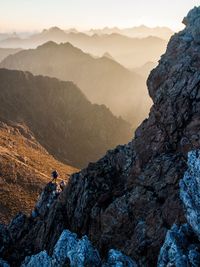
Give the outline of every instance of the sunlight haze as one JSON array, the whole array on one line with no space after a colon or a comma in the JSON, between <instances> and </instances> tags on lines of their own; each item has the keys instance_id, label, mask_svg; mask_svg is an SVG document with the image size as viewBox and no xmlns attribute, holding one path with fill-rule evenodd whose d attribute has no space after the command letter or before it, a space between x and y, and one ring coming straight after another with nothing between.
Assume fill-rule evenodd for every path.
<instances>
[{"instance_id":1,"label":"sunlight haze","mask_svg":"<svg viewBox=\"0 0 200 267\"><path fill-rule=\"evenodd\" d=\"M195 0L178 0L174 1L156 0L152 1L144 0L139 1L135 0L103 0L99 1L95 0L75 0L71 1L67 0L7 0L5 1L1 0L0 18L0 31L39 30L50 27L55 25L62 28L76 27L77 28L83 30L91 28L100 28L106 26L130 27L143 24L150 26L167 26L175 30L181 29L182 25L180 22L187 12L194 6L199 4L199 1Z\"/></svg>"}]
</instances>

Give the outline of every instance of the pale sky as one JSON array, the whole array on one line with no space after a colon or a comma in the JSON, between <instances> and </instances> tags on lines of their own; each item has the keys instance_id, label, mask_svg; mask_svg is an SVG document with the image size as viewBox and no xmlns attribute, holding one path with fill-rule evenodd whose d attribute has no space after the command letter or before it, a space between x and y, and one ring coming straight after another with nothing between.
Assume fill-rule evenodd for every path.
<instances>
[{"instance_id":1,"label":"pale sky","mask_svg":"<svg viewBox=\"0 0 200 267\"><path fill-rule=\"evenodd\" d=\"M100 28L106 26L130 27L143 24L150 26L168 26L175 30L180 29L181 27L181 21L192 7L200 5L200 0L129 0L0 0L0 31L2 32L8 30L12 31L33 30L40 30L44 28L48 28L53 26L57 26L66 29L70 27L75 27L79 29L84 30L91 28Z\"/></svg>"}]
</instances>

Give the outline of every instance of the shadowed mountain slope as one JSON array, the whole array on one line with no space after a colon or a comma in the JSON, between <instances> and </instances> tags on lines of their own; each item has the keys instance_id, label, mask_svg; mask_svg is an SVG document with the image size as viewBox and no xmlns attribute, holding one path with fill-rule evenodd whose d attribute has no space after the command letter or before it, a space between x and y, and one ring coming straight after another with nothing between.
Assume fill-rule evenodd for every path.
<instances>
[{"instance_id":1,"label":"shadowed mountain slope","mask_svg":"<svg viewBox=\"0 0 200 267\"><path fill-rule=\"evenodd\" d=\"M131 137L131 132L129 124L121 119L116 117L104 106L92 105L78 88L71 82L63 82L56 79L40 76L33 76L30 72L14 71L4 69L0 69L0 119L8 120L25 123L34 134L36 138L47 150L51 154L61 161L76 167L85 166L91 161L97 160L100 156L104 154L106 150L113 147L119 143L125 143Z\"/></svg>"},{"instance_id":2,"label":"shadowed mountain slope","mask_svg":"<svg viewBox=\"0 0 200 267\"><path fill-rule=\"evenodd\" d=\"M32 72L34 74L40 74L58 78L67 81L69 80L75 82L89 99L92 103L104 104L111 109L111 110L115 115L120 116L132 123L135 128L143 119L147 117L151 104L151 102L147 92L144 79L128 70L113 60L106 57L96 59L68 43L58 45L53 42L49 42L35 49L22 51L12 56L7 57L0 65L2 68L25 70Z\"/></svg>"},{"instance_id":3,"label":"shadowed mountain slope","mask_svg":"<svg viewBox=\"0 0 200 267\"><path fill-rule=\"evenodd\" d=\"M7 48L9 49L4 48L0 48L0 62L8 56L16 53L20 51L22 49L16 49L18 48L14 49L10 48L12 49Z\"/></svg>"},{"instance_id":4,"label":"shadowed mountain slope","mask_svg":"<svg viewBox=\"0 0 200 267\"><path fill-rule=\"evenodd\" d=\"M16 215L20 211L28 215L29 215L34 206L38 196L45 184L51 179L50 175L53 169L59 170L60 178L67 181L69 177L69 175L77 171L77 169L63 164L54 159L36 140L30 130L24 125L13 123L5 124L7 123L0 122L0 198L0 222L8 223L12 217Z\"/></svg>"},{"instance_id":5,"label":"shadowed mountain slope","mask_svg":"<svg viewBox=\"0 0 200 267\"><path fill-rule=\"evenodd\" d=\"M160 56L166 49L167 41L155 36L150 35L146 35L141 38L137 36L133 38L117 33L104 34L102 35L94 34L91 36L81 32L66 32L62 30L57 27L53 27L47 30L43 30L42 32L23 39L19 37L15 37L9 38L0 42L0 47L10 48L14 48L19 47L27 49L28 48L34 48L46 42L51 41L58 43L68 42L88 53L90 53L96 56L100 56L106 52L110 53L119 63L129 68L137 67L144 64L149 61L157 62L159 60Z\"/></svg>"}]
</instances>

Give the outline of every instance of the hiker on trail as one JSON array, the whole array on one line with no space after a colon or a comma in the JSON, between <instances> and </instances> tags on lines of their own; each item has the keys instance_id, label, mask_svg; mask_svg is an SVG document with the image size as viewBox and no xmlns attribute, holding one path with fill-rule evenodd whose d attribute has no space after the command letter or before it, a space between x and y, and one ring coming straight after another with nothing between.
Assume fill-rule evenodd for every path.
<instances>
[{"instance_id":1,"label":"hiker on trail","mask_svg":"<svg viewBox=\"0 0 200 267\"><path fill-rule=\"evenodd\" d=\"M57 171L58 170L54 170L54 172L53 170L51 174L52 178L52 183L55 182L55 184L59 175Z\"/></svg>"},{"instance_id":2,"label":"hiker on trail","mask_svg":"<svg viewBox=\"0 0 200 267\"><path fill-rule=\"evenodd\" d=\"M60 183L60 187L62 191L63 191L66 185L65 181L62 180Z\"/></svg>"}]
</instances>

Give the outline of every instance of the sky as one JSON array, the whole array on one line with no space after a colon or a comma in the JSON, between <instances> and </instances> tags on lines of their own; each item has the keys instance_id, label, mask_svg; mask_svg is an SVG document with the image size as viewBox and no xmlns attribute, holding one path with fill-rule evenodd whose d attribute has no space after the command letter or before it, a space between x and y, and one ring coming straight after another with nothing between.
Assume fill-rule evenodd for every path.
<instances>
[{"instance_id":1,"label":"sky","mask_svg":"<svg viewBox=\"0 0 200 267\"><path fill-rule=\"evenodd\" d=\"M0 0L0 31L28 31L41 30L45 28L49 28L53 26L57 26L66 29L74 26L80 30L86 30L90 28L101 28L107 26L111 27L116 26L123 28L124 27L130 27L144 24L148 26L167 26L175 30L179 30L182 26L181 21L192 7L200 5L200 0L128 0Z\"/></svg>"}]
</instances>

